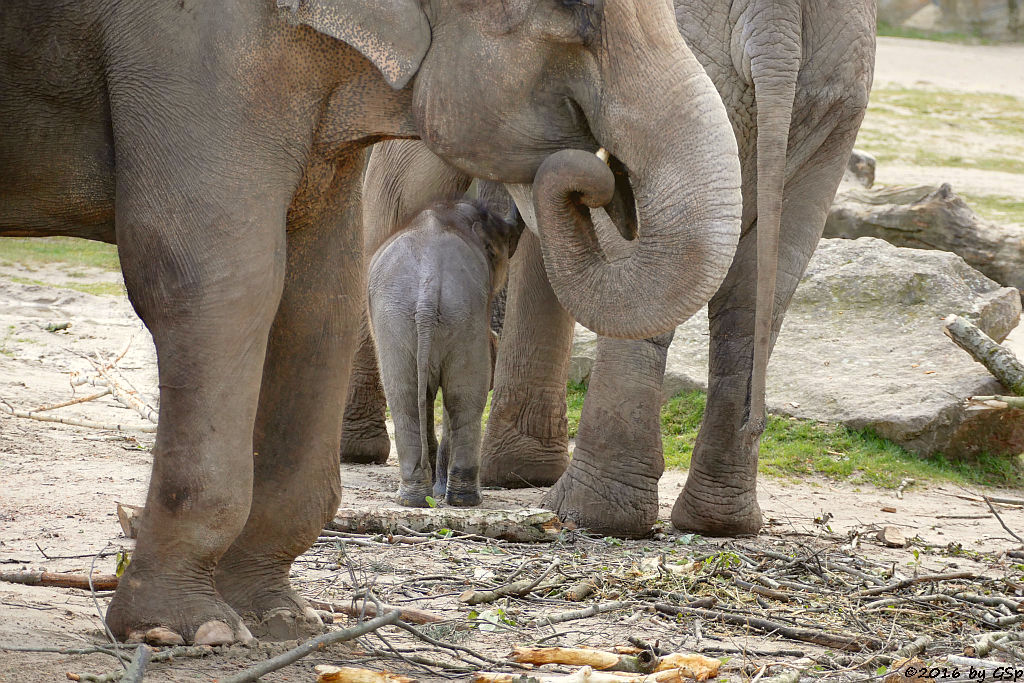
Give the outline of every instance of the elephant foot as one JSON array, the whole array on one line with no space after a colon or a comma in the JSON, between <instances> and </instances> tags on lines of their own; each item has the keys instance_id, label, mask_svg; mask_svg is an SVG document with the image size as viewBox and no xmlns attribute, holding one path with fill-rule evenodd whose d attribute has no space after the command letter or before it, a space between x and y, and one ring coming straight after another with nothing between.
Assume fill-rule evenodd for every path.
<instances>
[{"instance_id":1,"label":"elephant foot","mask_svg":"<svg viewBox=\"0 0 1024 683\"><path fill-rule=\"evenodd\" d=\"M188 583L179 576L168 578L146 575L140 572L131 573L130 569L122 579L106 613L106 622L115 637L130 642L143 642L157 646L192 644L215 646L253 642L254 638L239 616L227 603L220 599L212 587L195 581Z\"/></svg>"},{"instance_id":2,"label":"elephant foot","mask_svg":"<svg viewBox=\"0 0 1024 683\"><path fill-rule=\"evenodd\" d=\"M628 538L641 538L650 534L658 514L658 477L613 475L589 466L578 448L569 467L542 499L541 505L557 513L562 520L601 535Z\"/></svg>"},{"instance_id":3,"label":"elephant foot","mask_svg":"<svg viewBox=\"0 0 1024 683\"><path fill-rule=\"evenodd\" d=\"M340 459L342 463L359 464L385 464L389 458L391 447L391 440L382 422L379 426L374 424L373 429L356 429L346 424L344 425L340 449Z\"/></svg>"},{"instance_id":4,"label":"elephant foot","mask_svg":"<svg viewBox=\"0 0 1024 683\"><path fill-rule=\"evenodd\" d=\"M421 508L432 507L427 498L432 496L433 490L431 486L423 486L421 485L411 486L401 483L396 498L396 502L400 505L406 507Z\"/></svg>"},{"instance_id":5,"label":"elephant foot","mask_svg":"<svg viewBox=\"0 0 1024 683\"><path fill-rule=\"evenodd\" d=\"M268 581L265 574L257 574L250 572L227 572L218 569L217 589L243 619L252 634L258 638L274 641L304 639L324 632L324 625L319 616L302 597L293 590L286 579Z\"/></svg>"},{"instance_id":6,"label":"elephant foot","mask_svg":"<svg viewBox=\"0 0 1024 683\"><path fill-rule=\"evenodd\" d=\"M697 533L707 536L736 536L757 534L763 523L762 515L756 496L756 491L741 492L730 486L709 486L701 482L691 483L695 477L692 469L686 484L674 505L671 515L672 525L678 530Z\"/></svg>"},{"instance_id":7,"label":"elephant foot","mask_svg":"<svg viewBox=\"0 0 1024 683\"><path fill-rule=\"evenodd\" d=\"M479 490L455 491L449 489L444 499L447 504L454 507L473 507L481 505L482 499Z\"/></svg>"},{"instance_id":8,"label":"elephant foot","mask_svg":"<svg viewBox=\"0 0 1024 683\"><path fill-rule=\"evenodd\" d=\"M486 437L481 456L481 484L485 486L497 486L505 488L520 488L549 486L555 483L567 469L570 459L565 438L542 438L521 432L515 425L503 422L492 413L488 424Z\"/></svg>"}]
</instances>

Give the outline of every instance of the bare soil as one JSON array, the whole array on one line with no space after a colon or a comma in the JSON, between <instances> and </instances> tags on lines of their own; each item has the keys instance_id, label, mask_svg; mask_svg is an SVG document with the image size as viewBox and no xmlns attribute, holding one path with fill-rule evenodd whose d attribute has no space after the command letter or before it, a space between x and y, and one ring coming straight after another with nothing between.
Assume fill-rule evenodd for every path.
<instances>
[{"instance_id":1,"label":"bare soil","mask_svg":"<svg viewBox=\"0 0 1024 683\"><path fill-rule=\"evenodd\" d=\"M667 526L651 540L620 543L569 533L557 544L531 546L436 539L426 547L381 544L371 539L345 547L345 558L335 543L315 547L295 564L293 580L308 596L339 602L347 600L354 586L372 584L386 601L431 610L464 626L469 609L456 600L466 587L492 585L525 560L536 559L535 571L557 556L580 572L609 580L599 600L628 599L650 579L650 561L662 557L681 564L712 550L780 551L811 559L847 547L878 573L888 566L891 577L959 570L1020 582L1020 571L1003 552L1018 546L974 492L949 485L913 483L901 495L867 485L816 480L793 482L761 478L758 495L769 524L757 538L718 542L682 537ZM143 504L151 462L152 434L89 429L0 416L0 572L41 568L58 572L114 572L116 551L134 545L122 535L115 513L116 501ZM92 296L66 287L82 283L119 281L116 274L54 265L29 270L20 266L0 267L0 399L21 411L100 391L92 386L71 387L70 377L95 375L96 365L116 362L118 380L154 405L156 380L152 341L123 297ZM547 644L612 646L633 635L668 646L696 650L708 642L797 648L824 657L824 648L745 633L743 629L704 622L699 643L692 619L670 620L646 610L618 611L553 627L524 627L528 620L575 607L559 599L511 603L504 608L514 628L456 630L454 625L443 635L493 657L502 658L511 647L556 634ZM79 591L0 583L0 645L76 648L106 643L100 615L110 596ZM913 83L920 79L951 87L946 81L921 76L908 55L927 50L926 68L960 79L959 68L978 65L961 85L992 79L984 88L1024 87L1024 80L1011 75L1024 59L1014 48L966 48L1011 61L1002 69L969 58L954 58L958 71L935 66L957 46L881 40L878 78ZM0 681L19 683L65 680L67 672L100 674L119 668L111 656L0 651ZM187 658L152 665L146 681L212 681L284 649L284 644L251 649L231 647L202 659ZM398 483L394 458L386 467L342 467L345 506L379 506L389 502ZM119 425L146 425L142 417L105 396L53 414ZM261 679L268 681L313 681L315 663L350 663L366 657L353 647L335 646ZM538 505L542 490L486 491L485 507L504 509ZM722 675L740 681L780 657L733 656ZM660 483L661 519L665 521L685 480L686 472L668 471ZM883 525L897 525L912 542L908 548L885 548L871 536ZM1010 528L1024 533L1024 506L1000 506L1000 515ZM423 679L441 679L394 660L366 664L410 672ZM981 629L962 625L950 638L968 643ZM388 632L388 641L408 647L414 642ZM448 577L448 582L417 583L428 574ZM1020 492L988 490L987 494L1021 498ZM47 324L71 322L66 330L46 331ZM907 63L901 72L887 56Z\"/></svg>"}]
</instances>

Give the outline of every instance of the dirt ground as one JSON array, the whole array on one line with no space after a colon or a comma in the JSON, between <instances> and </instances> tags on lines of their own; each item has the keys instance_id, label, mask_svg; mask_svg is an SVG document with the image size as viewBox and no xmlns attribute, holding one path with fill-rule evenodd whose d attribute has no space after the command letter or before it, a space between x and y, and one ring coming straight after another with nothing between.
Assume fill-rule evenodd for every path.
<instances>
[{"instance_id":1,"label":"dirt ground","mask_svg":"<svg viewBox=\"0 0 1024 683\"><path fill-rule=\"evenodd\" d=\"M63 572L114 572L116 551L134 545L121 532L115 512L116 501L142 505L148 480L152 434L90 429L0 416L0 573L36 569ZM761 478L758 496L769 524L758 538L701 545L727 550L742 547L797 549L836 548L856 537L863 539L855 551L874 567L891 566L890 576L954 570L1020 580L1020 571L1002 552L1018 546L974 492L950 485L912 483L900 494L858 482L789 481ZM97 377L97 368L116 362L116 380L153 406L157 374L151 340L123 297L95 296L66 288L83 283L118 282L118 275L81 268L0 266L0 399L21 411L100 392L89 384L71 388L70 377ZM354 585L374 583L386 601L433 611L462 622L469 610L455 598L464 588L486 584L526 559L583 563L606 558L599 572L614 576L647 559L667 556L694 559L689 539L666 527L655 539L621 544L569 534L560 544L532 546L435 540L429 549L367 542L346 547L348 562L339 564L338 549L330 544L314 548L296 564L293 581L308 595L343 603ZM1024 90L1022 48L972 48L883 38L880 43L878 80L1006 92L1011 86ZM0 583L0 645L76 648L105 643L99 611L104 609L110 595L84 592ZM623 643L627 635L698 650L691 622L666 619L652 612L623 610L568 623L548 644L607 646ZM67 672L99 674L117 669L117 661L105 654L78 655L0 650L0 681L19 683L65 680ZM146 681L211 681L250 665L285 646L246 650L238 646L203 659L182 659L152 665ZM394 458L384 467L343 467L344 507L387 506L398 482ZM554 632L553 628L452 631L447 636L495 657L504 656L513 644L531 643ZM122 407L108 395L53 413L101 423L148 425L138 412ZM337 645L261 681L313 681L313 663L348 663L365 655ZM507 509L538 505L542 490L486 491L485 507ZM754 646L794 644L704 624L704 640ZM685 472L669 471L660 482L661 518L665 521L685 479ZM745 679L776 658L733 658L722 675L731 680ZM897 525L912 542L909 548L886 548L869 537L883 525ZM451 577L449 592L409 592L402 586L428 574ZM1010 528L1024 532L1024 506L1000 506L1000 515ZM569 610L573 604L548 599L532 606L509 604L507 610ZM1018 328L1014 342L1024 358L1024 328ZM986 491L987 495L1022 498L1020 491ZM47 324L71 322L67 330L47 331ZM415 671L407 663L368 664ZM418 678L440 680L439 676L419 672Z\"/></svg>"}]
</instances>

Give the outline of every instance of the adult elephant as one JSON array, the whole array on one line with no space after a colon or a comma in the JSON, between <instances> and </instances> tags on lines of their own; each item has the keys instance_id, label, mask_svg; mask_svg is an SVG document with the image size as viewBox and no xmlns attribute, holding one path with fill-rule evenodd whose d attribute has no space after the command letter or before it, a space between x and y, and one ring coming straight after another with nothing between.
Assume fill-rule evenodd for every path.
<instances>
[{"instance_id":1,"label":"adult elephant","mask_svg":"<svg viewBox=\"0 0 1024 683\"><path fill-rule=\"evenodd\" d=\"M345 398L364 289L359 193L365 145L390 137L417 137L466 174L527 183L547 158L563 165L564 148L611 150L629 171L644 224L654 239L640 250L682 249L719 254L699 263L697 294L642 276L637 287L577 248L578 267L602 277L590 283L594 302L651 298L628 328L604 326L602 308L566 303L606 333L645 336L684 319L723 279L739 232L739 170L726 116L712 85L672 26L667 2L566 0L301 0L204 2L177 0L151 2L11 0L0 7L0 235L70 235L117 243L129 299L155 339L159 363L160 417L145 516L132 560L105 618L116 637L157 642L227 643L251 637L240 615L270 636L293 637L321 623L288 583L290 565L313 541L340 501L338 413ZM571 245L589 239L569 221L545 228ZM491 65L489 79L472 75L482 65ZM665 147L648 142L658 135L672 141Z\"/></svg>"},{"instance_id":2,"label":"adult elephant","mask_svg":"<svg viewBox=\"0 0 1024 683\"><path fill-rule=\"evenodd\" d=\"M765 425L764 390L766 364L789 301L815 247L867 105L874 63L875 4L873 0L675 0L675 15L680 32L721 93L739 145L743 178L742 238L726 280L710 302L711 344L708 403L687 482L672 511L674 526L707 534L728 535L757 532L762 522L755 489L759 438ZM640 341L601 338L571 463L567 450L565 389L574 320L549 285L550 262L536 241L525 235L511 269L504 335L497 359L494 394L483 449L483 482L508 487L553 485L543 502L566 518L601 533L630 536L647 534L658 513L657 484L664 469L658 412L669 334ZM417 160L408 148L374 155L382 162L367 179L385 194L378 206L428 195L440 184L456 184L460 174L437 161ZM632 260L632 246L605 239L610 263L625 253ZM688 267L681 257L670 270L658 270L658 277L669 280ZM345 424L349 434L367 430L366 414ZM359 383L353 387L353 412L367 404ZM372 232L382 230L373 202L367 220ZM405 158L390 169L387 154ZM536 199L539 209L550 197L545 193Z\"/></svg>"}]
</instances>

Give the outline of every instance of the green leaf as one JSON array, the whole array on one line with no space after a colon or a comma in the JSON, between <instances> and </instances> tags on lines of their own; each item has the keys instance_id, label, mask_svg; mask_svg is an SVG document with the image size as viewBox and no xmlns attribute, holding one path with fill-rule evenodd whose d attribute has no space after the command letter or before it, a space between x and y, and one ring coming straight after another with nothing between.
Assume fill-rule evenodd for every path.
<instances>
[{"instance_id":1,"label":"green leaf","mask_svg":"<svg viewBox=\"0 0 1024 683\"><path fill-rule=\"evenodd\" d=\"M886 674L887 672L887 667L883 665L883 666L878 667L876 671L876 675L881 676Z\"/></svg>"},{"instance_id":2,"label":"green leaf","mask_svg":"<svg viewBox=\"0 0 1024 683\"><path fill-rule=\"evenodd\" d=\"M436 508L438 504L437 503L436 499L431 496L427 495L425 499L427 504L430 508Z\"/></svg>"},{"instance_id":3,"label":"green leaf","mask_svg":"<svg viewBox=\"0 0 1024 683\"><path fill-rule=\"evenodd\" d=\"M116 555L116 567L115 572L116 576L121 577L131 562L131 552L124 550L120 550Z\"/></svg>"}]
</instances>

